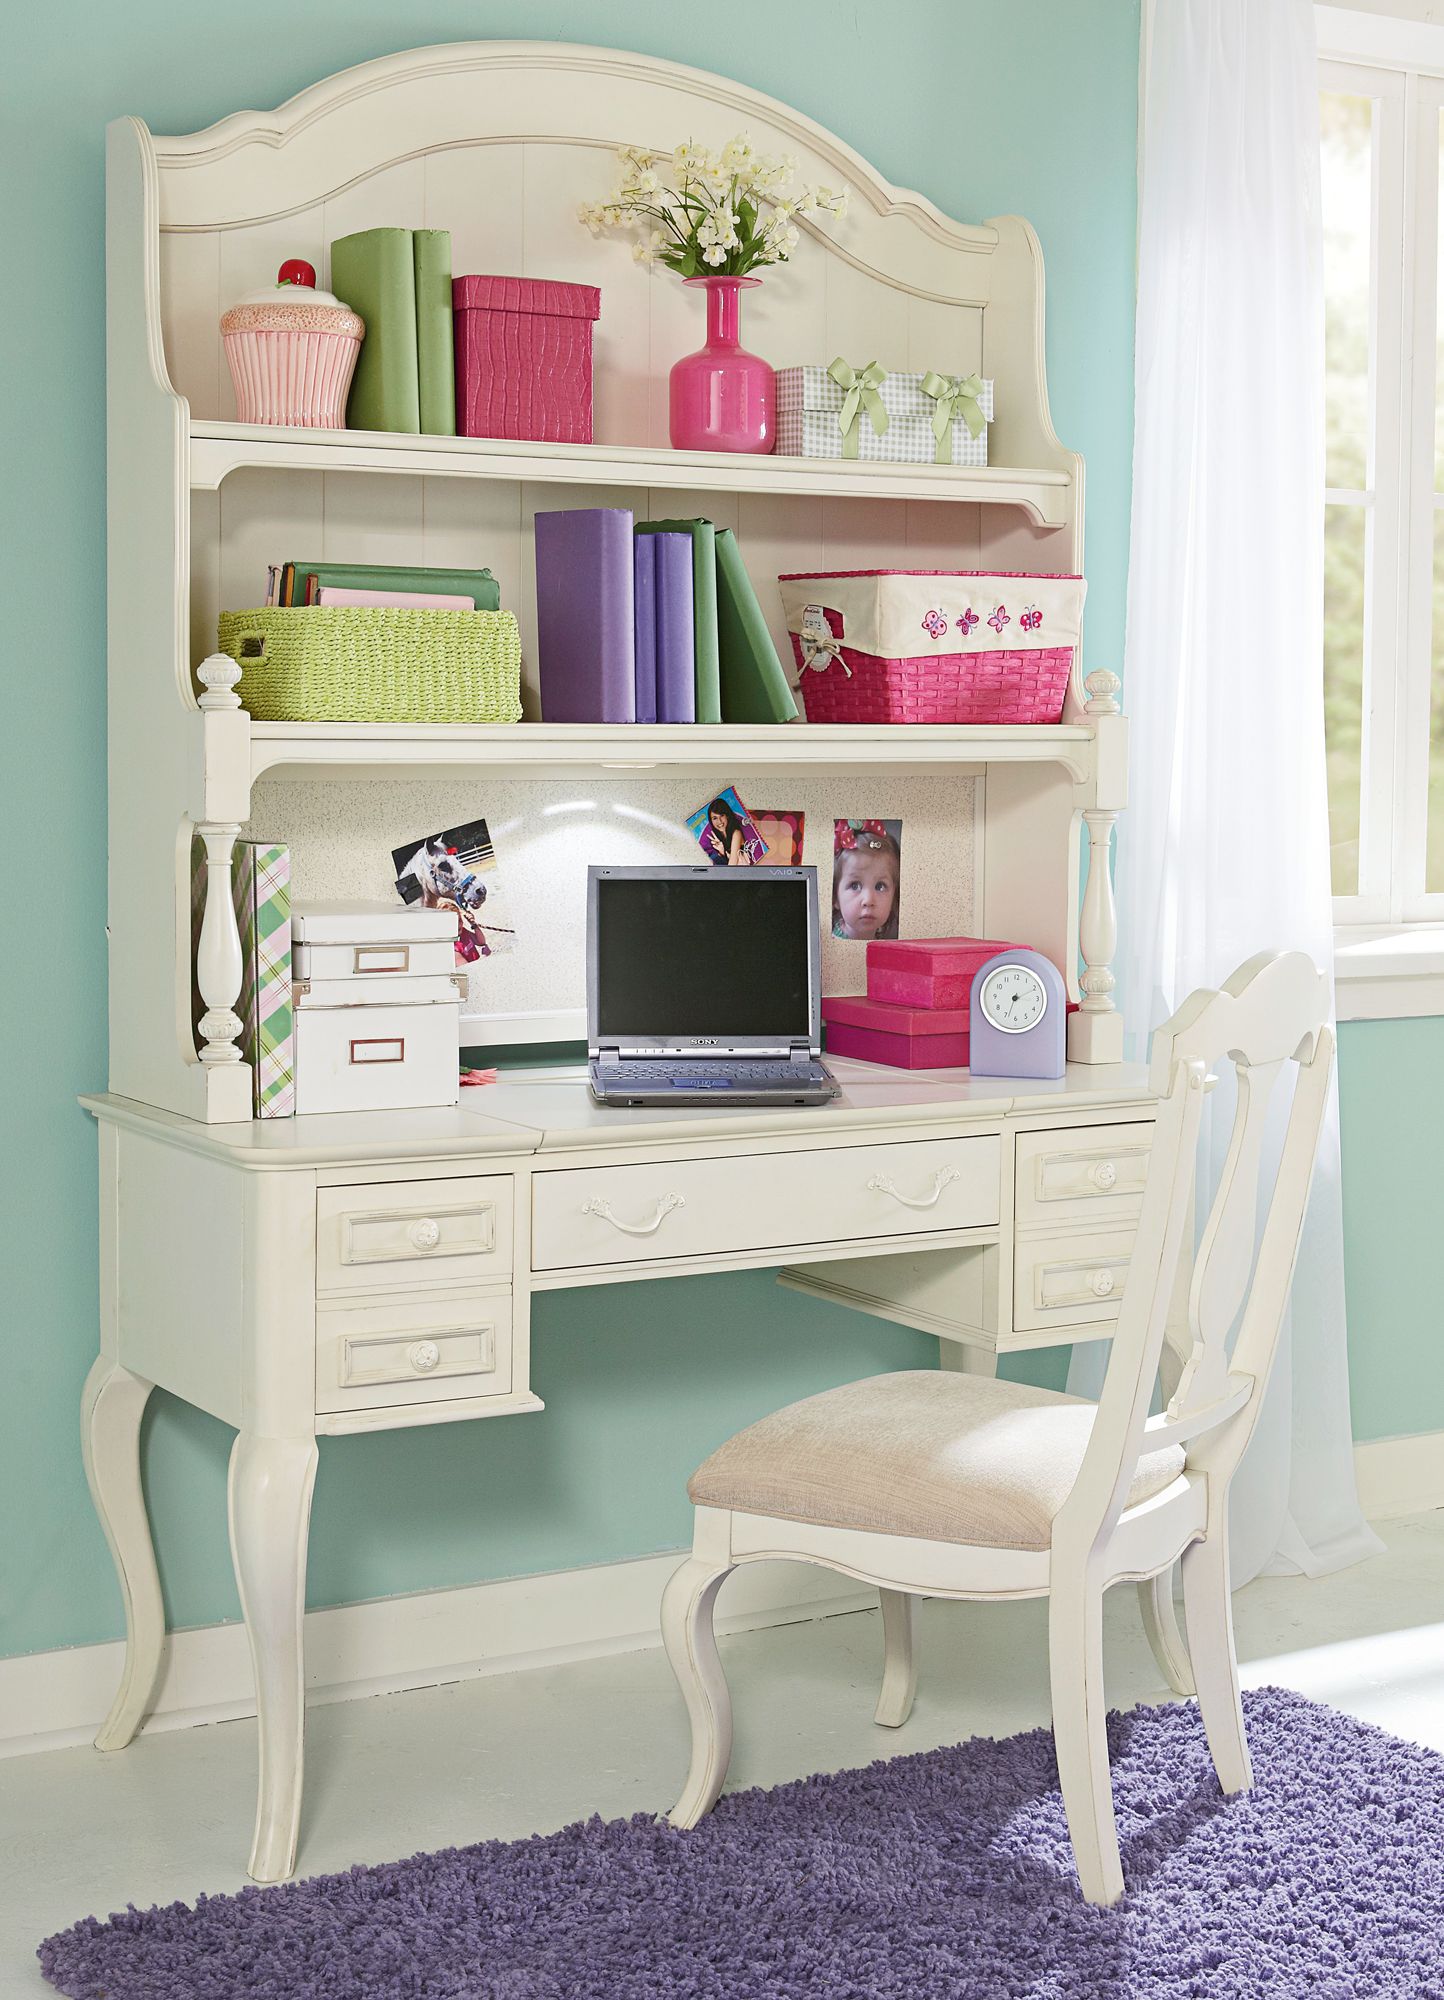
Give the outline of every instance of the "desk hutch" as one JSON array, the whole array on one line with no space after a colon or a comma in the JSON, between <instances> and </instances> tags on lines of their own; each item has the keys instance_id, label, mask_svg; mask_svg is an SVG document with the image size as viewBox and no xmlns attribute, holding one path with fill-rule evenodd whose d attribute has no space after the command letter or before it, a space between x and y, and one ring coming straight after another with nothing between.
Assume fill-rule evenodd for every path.
<instances>
[{"instance_id":1,"label":"desk hutch","mask_svg":"<svg viewBox=\"0 0 1444 2000\"><path fill-rule=\"evenodd\" d=\"M540 1410L528 1372L530 1298L540 1290L694 1272L782 1266L782 1282L939 1335L946 1365L990 1369L998 1352L1107 1333L1125 1277L1154 1114L1143 1071L1124 1066L1110 965L1115 929L1107 850L1126 787L1126 730L1111 673L1080 674L1057 727L561 727L537 721L530 519L540 506L625 505L650 514L706 514L735 527L783 653L779 572L875 566L1082 570L1084 466L1054 435L1045 387L1043 269L1034 231L1016 216L967 227L889 183L837 138L789 108L722 78L626 53L537 42L426 47L340 73L270 113L241 112L198 134L160 138L130 117L110 127L108 159L110 895L110 1091L86 1100L101 1129L103 1350L86 1387L87 1470L123 1583L129 1642L123 1684L97 1741L117 1749L140 1727L156 1680L165 1627L138 1466L139 1417L157 1383L237 1428L230 1478L231 1543L257 1678L262 1775L251 1874L272 1881L292 1871L300 1809L305 1552L317 1437ZM374 784L625 787L824 787L866 779L928 783L966 833L970 928L1046 950L1078 999L1063 1082L1018 1085L839 1064L845 1094L822 1111L602 1112L573 1071L506 1079L454 1109L251 1122L250 1077L237 1049L240 952L227 871L263 779L267 836L285 838L291 806L344 859ZM326 278L332 238L369 225L450 228L456 269L574 278L603 286L596 356L596 443L589 446L252 427L235 421L217 326L222 309L300 254ZM665 446L667 366L697 341L696 298L577 225L577 203L605 193L617 145L721 144L739 130L798 159L803 179L851 186L852 211L753 294L748 340L777 362L847 358L993 376L998 409L987 470L673 452ZM299 547L337 558L492 567L523 628L526 720L512 727L255 722L242 707L232 662L212 656L217 611L254 604L266 563ZM209 872L197 965L192 967L190 856L198 832ZM580 997L561 976L545 1019L575 1021ZM468 1041L507 1039L505 1024L472 1021ZM206 1009L193 1029L193 975Z\"/></svg>"}]
</instances>

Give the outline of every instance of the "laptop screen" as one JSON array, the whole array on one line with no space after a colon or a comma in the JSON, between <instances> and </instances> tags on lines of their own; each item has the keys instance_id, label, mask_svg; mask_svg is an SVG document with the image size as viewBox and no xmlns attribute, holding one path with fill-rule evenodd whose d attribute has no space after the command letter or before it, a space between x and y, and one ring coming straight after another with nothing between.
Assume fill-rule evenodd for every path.
<instances>
[{"instance_id":1,"label":"laptop screen","mask_svg":"<svg viewBox=\"0 0 1444 2000\"><path fill-rule=\"evenodd\" d=\"M813 1030L809 972L813 953L807 880L801 872L726 870L727 880L702 872L653 876L604 872L595 885L596 1034L603 1039L718 1037L727 1040L747 1036L806 1041Z\"/></svg>"}]
</instances>

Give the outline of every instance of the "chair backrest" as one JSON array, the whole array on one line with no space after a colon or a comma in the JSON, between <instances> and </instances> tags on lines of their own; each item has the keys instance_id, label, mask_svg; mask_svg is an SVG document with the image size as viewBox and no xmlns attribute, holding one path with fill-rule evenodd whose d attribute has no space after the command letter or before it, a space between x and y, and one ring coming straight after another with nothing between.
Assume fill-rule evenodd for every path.
<instances>
[{"instance_id":1,"label":"chair backrest","mask_svg":"<svg viewBox=\"0 0 1444 2000\"><path fill-rule=\"evenodd\" d=\"M1081 1553L1111 1531L1121 1511L1140 1456L1172 1442L1188 1445L1189 1465L1206 1468L1225 1489L1256 1422L1284 1319L1328 1092L1333 1050L1326 979L1305 954L1261 954L1240 967L1219 991L1198 990L1154 1033L1150 1077L1159 1099L1159 1115L1136 1243L1093 1434L1077 1481L1054 1524L1054 1546ZM1188 1290L1186 1329L1171 1331L1175 1345L1186 1350L1178 1383L1165 1411L1150 1419L1148 1411L1189 1232L1206 1093L1225 1058L1233 1063L1238 1093L1229 1143L1197 1249ZM1296 1069L1293 1094L1265 1188L1265 1153L1273 1154L1280 1119L1269 1117L1289 1069Z\"/></svg>"}]
</instances>

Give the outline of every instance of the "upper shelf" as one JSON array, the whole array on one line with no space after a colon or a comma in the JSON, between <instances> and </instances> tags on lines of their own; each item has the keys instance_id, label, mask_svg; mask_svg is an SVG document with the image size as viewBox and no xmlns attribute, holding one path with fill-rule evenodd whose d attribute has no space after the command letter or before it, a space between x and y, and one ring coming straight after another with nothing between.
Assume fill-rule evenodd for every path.
<instances>
[{"instance_id":1,"label":"upper shelf","mask_svg":"<svg viewBox=\"0 0 1444 2000\"><path fill-rule=\"evenodd\" d=\"M311 471L376 471L404 475L448 476L731 493L760 493L792 496L943 501L1020 507L1041 527L1063 526L1069 519L1071 476L1063 469L867 463L600 444L586 445L377 432L301 430L199 419L191 420L190 481L193 488L213 491L232 472L247 466Z\"/></svg>"},{"instance_id":2,"label":"upper shelf","mask_svg":"<svg viewBox=\"0 0 1444 2000\"><path fill-rule=\"evenodd\" d=\"M267 772L285 770L312 775L389 767L431 773L451 769L533 777L589 772L771 766L910 770L917 774L1004 763L1060 763L1081 783L1093 770L1097 740L1093 724L1018 727L978 725L862 727L831 725L581 725L563 724L463 725L256 722L249 719L251 781Z\"/></svg>"}]
</instances>

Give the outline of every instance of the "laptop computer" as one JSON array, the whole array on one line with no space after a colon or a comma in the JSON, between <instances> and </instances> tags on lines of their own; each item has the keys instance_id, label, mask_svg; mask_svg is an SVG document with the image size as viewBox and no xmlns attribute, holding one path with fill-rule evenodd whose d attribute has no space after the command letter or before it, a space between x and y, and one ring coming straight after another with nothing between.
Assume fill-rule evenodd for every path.
<instances>
[{"instance_id":1,"label":"laptop computer","mask_svg":"<svg viewBox=\"0 0 1444 2000\"><path fill-rule=\"evenodd\" d=\"M590 1087L597 1101L611 1105L815 1105L829 1100L839 1089L821 1061L819 892L815 868L737 868L703 865L588 868L588 1038Z\"/></svg>"}]
</instances>

